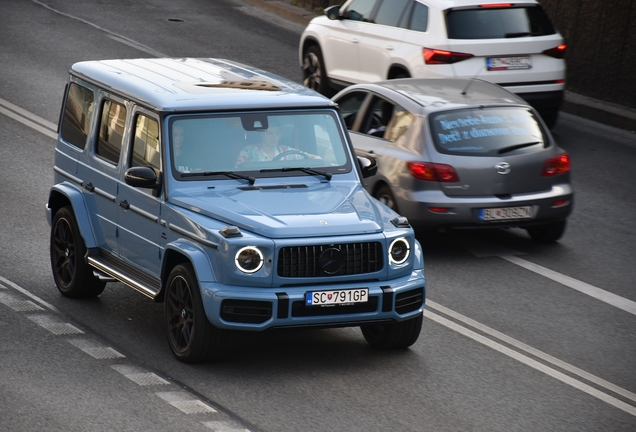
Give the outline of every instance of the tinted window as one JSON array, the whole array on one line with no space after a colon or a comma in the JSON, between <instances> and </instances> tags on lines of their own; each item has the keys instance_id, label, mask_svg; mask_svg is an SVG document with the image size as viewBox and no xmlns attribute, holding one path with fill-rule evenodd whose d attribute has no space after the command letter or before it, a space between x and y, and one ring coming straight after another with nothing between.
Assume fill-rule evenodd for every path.
<instances>
[{"instance_id":1,"label":"tinted window","mask_svg":"<svg viewBox=\"0 0 636 432\"><path fill-rule=\"evenodd\" d=\"M350 3L343 15L347 19L361 21L369 21L377 0L355 0L351 3Z\"/></svg>"},{"instance_id":2,"label":"tinted window","mask_svg":"<svg viewBox=\"0 0 636 432\"><path fill-rule=\"evenodd\" d=\"M544 12L539 6L533 7L517 7L452 10L447 13L448 38L453 39L483 39L506 38L533 36L541 36L555 34L555 30Z\"/></svg>"},{"instance_id":3,"label":"tinted window","mask_svg":"<svg viewBox=\"0 0 636 432\"><path fill-rule=\"evenodd\" d=\"M413 0L384 0L378 10L375 20L376 23L391 26L397 26L407 6Z\"/></svg>"},{"instance_id":4,"label":"tinted window","mask_svg":"<svg viewBox=\"0 0 636 432\"><path fill-rule=\"evenodd\" d=\"M507 154L516 150L548 147L549 143L543 133L539 122L530 110L523 108L487 108L483 109L446 111L430 115L430 123L433 140L437 148L441 153L473 156L491 156Z\"/></svg>"},{"instance_id":5,"label":"tinted window","mask_svg":"<svg viewBox=\"0 0 636 432\"><path fill-rule=\"evenodd\" d=\"M133 140L132 155L130 166L150 166L160 171L160 156L158 124L157 121L144 115L139 115L137 118Z\"/></svg>"},{"instance_id":6,"label":"tinted window","mask_svg":"<svg viewBox=\"0 0 636 432\"><path fill-rule=\"evenodd\" d=\"M83 150L86 145L91 116L94 104L94 93L90 90L75 83L71 83L68 90L61 126L61 135L63 140Z\"/></svg>"},{"instance_id":7,"label":"tinted window","mask_svg":"<svg viewBox=\"0 0 636 432\"><path fill-rule=\"evenodd\" d=\"M420 3L416 2L415 3L409 28L412 30L426 32L428 27L428 7Z\"/></svg>"},{"instance_id":8,"label":"tinted window","mask_svg":"<svg viewBox=\"0 0 636 432\"><path fill-rule=\"evenodd\" d=\"M339 105L341 113L345 121L345 123L348 129L352 128L362 104L367 94L366 92L354 92L348 94L341 98L337 101Z\"/></svg>"},{"instance_id":9,"label":"tinted window","mask_svg":"<svg viewBox=\"0 0 636 432\"><path fill-rule=\"evenodd\" d=\"M95 151L96 155L114 164L118 164L122 146L126 115L126 108L122 105L112 101L106 100L103 105L98 138Z\"/></svg>"}]
</instances>

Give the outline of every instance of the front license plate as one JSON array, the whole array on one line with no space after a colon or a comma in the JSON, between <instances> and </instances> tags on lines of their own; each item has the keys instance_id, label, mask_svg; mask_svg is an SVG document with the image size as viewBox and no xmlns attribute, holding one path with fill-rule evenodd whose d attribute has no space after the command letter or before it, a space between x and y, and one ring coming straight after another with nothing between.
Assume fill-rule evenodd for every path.
<instances>
[{"instance_id":1,"label":"front license plate","mask_svg":"<svg viewBox=\"0 0 636 432\"><path fill-rule=\"evenodd\" d=\"M481 209L479 211L479 220L487 221L500 220L523 219L532 219L532 206L523 206L521 207L493 208Z\"/></svg>"},{"instance_id":2,"label":"front license plate","mask_svg":"<svg viewBox=\"0 0 636 432\"><path fill-rule=\"evenodd\" d=\"M528 69L532 67L530 56L521 56L519 57L512 57L490 58L486 58L487 64L487 69L491 71L496 70L505 70Z\"/></svg>"},{"instance_id":3,"label":"front license plate","mask_svg":"<svg viewBox=\"0 0 636 432\"><path fill-rule=\"evenodd\" d=\"M320 291L306 292L305 297L307 307L308 306L343 305L341 304L360 303L368 302L368 288L362 288L360 289L339 290L327 291Z\"/></svg>"}]
</instances>

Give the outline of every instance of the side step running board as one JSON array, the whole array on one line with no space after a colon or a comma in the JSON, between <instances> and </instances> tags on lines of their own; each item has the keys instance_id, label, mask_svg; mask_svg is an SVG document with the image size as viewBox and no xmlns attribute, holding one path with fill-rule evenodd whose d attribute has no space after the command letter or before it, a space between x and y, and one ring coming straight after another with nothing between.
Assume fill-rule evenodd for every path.
<instances>
[{"instance_id":1,"label":"side step running board","mask_svg":"<svg viewBox=\"0 0 636 432\"><path fill-rule=\"evenodd\" d=\"M149 283L142 283L136 280L134 280L120 269L115 268L112 264L104 261L101 256L87 256L88 264L95 268L99 272L104 273L108 280L108 276L113 279L119 281L132 288L144 295L154 300L157 296L159 292L159 282L154 287Z\"/></svg>"}]
</instances>

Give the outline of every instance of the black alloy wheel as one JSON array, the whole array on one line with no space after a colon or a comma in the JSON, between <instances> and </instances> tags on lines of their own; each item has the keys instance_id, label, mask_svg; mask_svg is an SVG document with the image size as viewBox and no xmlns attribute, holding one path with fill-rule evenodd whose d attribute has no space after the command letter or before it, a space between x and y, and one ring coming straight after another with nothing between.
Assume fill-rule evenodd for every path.
<instances>
[{"instance_id":1,"label":"black alloy wheel","mask_svg":"<svg viewBox=\"0 0 636 432\"><path fill-rule=\"evenodd\" d=\"M75 298L95 297L102 293L106 283L94 276L92 267L85 262L86 246L80 234L72 208L67 206L57 211L53 220L50 237L50 256L51 266L55 283L59 291L66 297Z\"/></svg>"},{"instance_id":2,"label":"black alloy wheel","mask_svg":"<svg viewBox=\"0 0 636 432\"><path fill-rule=\"evenodd\" d=\"M189 263L182 263L173 269L168 280L164 307L169 345L175 356L181 361L187 363L193 363L210 361L219 358L224 351L227 338L226 332L213 326L207 318L202 302L199 288L193 268Z\"/></svg>"}]
</instances>

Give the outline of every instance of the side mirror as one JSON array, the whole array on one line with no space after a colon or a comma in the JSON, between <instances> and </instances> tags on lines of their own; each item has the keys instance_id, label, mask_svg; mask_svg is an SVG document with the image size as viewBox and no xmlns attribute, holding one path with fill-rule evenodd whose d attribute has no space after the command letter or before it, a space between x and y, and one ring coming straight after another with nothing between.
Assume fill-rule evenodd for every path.
<instances>
[{"instance_id":1,"label":"side mirror","mask_svg":"<svg viewBox=\"0 0 636 432\"><path fill-rule=\"evenodd\" d=\"M343 18L340 14L340 6L338 5L334 5L324 9L324 11L325 15L331 20L339 20Z\"/></svg>"},{"instance_id":2,"label":"side mirror","mask_svg":"<svg viewBox=\"0 0 636 432\"><path fill-rule=\"evenodd\" d=\"M125 183L134 187L149 188L158 190L160 186L159 178L155 169L149 166L139 166L137 167L133 167L128 169L125 174Z\"/></svg>"},{"instance_id":3,"label":"side mirror","mask_svg":"<svg viewBox=\"0 0 636 432\"><path fill-rule=\"evenodd\" d=\"M358 163L360 167L363 178L371 177L377 173L378 166L377 161L373 158L368 157L364 156L357 156Z\"/></svg>"}]
</instances>

